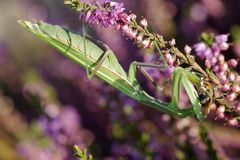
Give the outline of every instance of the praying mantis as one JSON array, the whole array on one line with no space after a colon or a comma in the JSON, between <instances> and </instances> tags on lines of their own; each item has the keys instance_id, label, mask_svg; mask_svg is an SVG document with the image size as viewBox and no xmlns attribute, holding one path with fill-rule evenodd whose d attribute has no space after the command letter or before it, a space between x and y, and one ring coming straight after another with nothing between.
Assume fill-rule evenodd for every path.
<instances>
[{"instance_id":1,"label":"praying mantis","mask_svg":"<svg viewBox=\"0 0 240 160\"><path fill-rule=\"evenodd\" d=\"M77 63L87 70L88 77L91 78L95 75L101 79L125 94L139 102L146 105L171 115L175 117L183 118L188 116L192 116L196 115L199 120L203 120L205 117L202 112L201 105L198 94L194 86L195 83L199 84L200 80L199 76L196 75L186 68L178 67L175 68L173 74L172 97L171 102L167 103L155 98L151 96L145 91L141 87L136 77L137 68L148 67L152 67L159 68L159 66L152 65L136 62L131 63L128 73L125 72L122 67L119 63L115 55L112 50L103 43L99 42L103 45L98 45L93 42L88 38L82 36L78 34L56 25L52 25L44 22L39 22L33 23L26 21L19 20L18 22L26 29L35 35L39 38L45 41L58 50L64 55ZM184 109L180 109L178 106L181 85L185 88L191 103L191 107Z\"/></svg>"}]
</instances>

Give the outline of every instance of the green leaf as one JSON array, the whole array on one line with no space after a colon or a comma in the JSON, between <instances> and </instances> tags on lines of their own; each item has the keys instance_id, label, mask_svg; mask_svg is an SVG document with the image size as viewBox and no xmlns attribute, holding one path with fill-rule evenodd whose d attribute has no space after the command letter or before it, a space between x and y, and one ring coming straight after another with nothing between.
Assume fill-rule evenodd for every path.
<instances>
[{"instance_id":1,"label":"green leaf","mask_svg":"<svg viewBox=\"0 0 240 160\"><path fill-rule=\"evenodd\" d=\"M214 34L213 33L207 34L209 33L202 33L200 38L201 40L202 41L209 45L213 45L212 44L214 41Z\"/></svg>"}]
</instances>

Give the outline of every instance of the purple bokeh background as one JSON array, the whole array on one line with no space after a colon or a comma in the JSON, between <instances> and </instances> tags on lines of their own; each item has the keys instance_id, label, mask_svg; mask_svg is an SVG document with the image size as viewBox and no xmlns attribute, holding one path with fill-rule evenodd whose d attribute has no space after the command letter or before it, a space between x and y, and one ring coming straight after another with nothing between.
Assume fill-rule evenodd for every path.
<instances>
[{"instance_id":1,"label":"purple bokeh background","mask_svg":"<svg viewBox=\"0 0 240 160\"><path fill-rule=\"evenodd\" d=\"M148 159L160 160L165 159L212 159L215 155L220 159L239 159L240 133L238 129L223 126L209 119L201 123L192 118L177 119L135 102L98 79L88 80L83 69L61 55L54 49L30 34L17 24L18 19L31 20L42 20L54 24L62 25L75 31L81 32L81 23L78 19L79 14L63 5L63 1L55 0L44 0L40 1L30 0L1 0L0 5L0 126L0 159L9 160L17 159L36 160L72 160L73 156L72 146L76 144L82 148L86 148L96 159L131 159L135 160ZM167 39L176 38L177 46L181 49L187 44L192 45L198 42L198 37L203 31L219 33L231 33L232 48L224 54L228 58L240 58L240 19L239 15L240 1L232 0L199 0L195 1L187 0L134 0L128 1L124 1L127 10L133 12L139 17L144 16L148 21L149 25L153 31L162 35ZM113 50L126 71L132 61L146 61L153 58L150 53L145 53L119 32L93 25L87 28L87 32L110 46ZM168 100L171 95L168 90L160 93L155 91L153 86L139 73L138 78L143 88L147 90L150 94L162 99ZM188 104L188 99L184 91L181 95L181 105ZM208 134L202 137L198 134L203 135L204 129L208 130Z\"/></svg>"}]
</instances>

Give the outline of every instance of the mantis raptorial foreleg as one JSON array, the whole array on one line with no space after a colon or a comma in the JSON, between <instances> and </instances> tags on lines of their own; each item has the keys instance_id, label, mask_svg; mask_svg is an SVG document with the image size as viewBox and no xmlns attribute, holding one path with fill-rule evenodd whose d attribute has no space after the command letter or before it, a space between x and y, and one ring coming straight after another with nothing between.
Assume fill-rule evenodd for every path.
<instances>
[{"instance_id":1,"label":"mantis raptorial foreleg","mask_svg":"<svg viewBox=\"0 0 240 160\"><path fill-rule=\"evenodd\" d=\"M201 104L198 97L198 94L194 86L194 83L198 84L200 80L200 79L197 75L190 72L189 70L181 68L182 67L179 67L175 68L173 75L172 98L171 106L172 105L176 107L177 107L179 101L179 97L181 84L182 84L188 95L190 101L192 105L193 110L199 120L205 119L204 118L204 116L201 110Z\"/></svg>"}]
</instances>

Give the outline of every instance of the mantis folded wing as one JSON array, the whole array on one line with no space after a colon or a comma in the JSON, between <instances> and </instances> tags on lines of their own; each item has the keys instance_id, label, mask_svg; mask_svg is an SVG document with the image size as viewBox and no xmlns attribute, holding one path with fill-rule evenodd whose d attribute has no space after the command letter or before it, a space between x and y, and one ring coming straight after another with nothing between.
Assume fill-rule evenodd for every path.
<instances>
[{"instance_id":1,"label":"mantis folded wing","mask_svg":"<svg viewBox=\"0 0 240 160\"><path fill-rule=\"evenodd\" d=\"M177 117L183 117L190 116L195 114L199 120L202 120L204 117L201 110L201 105L198 99L198 96L193 84L192 83L199 81L199 78L191 72L179 67L176 68L173 75L173 92L172 101L169 103L163 102L151 96L141 89L141 87L136 78L136 72L137 66L135 61L130 66L128 74L122 68L113 52L109 48L107 58L103 59L100 66L99 61L103 55L104 52L100 47L89 40L85 39L81 36L68 30L55 25L51 25L43 22L33 23L25 21L19 21L19 23L29 31L35 35L39 38L45 41L57 49L66 56L80 65L84 68L88 68L91 72L95 71L97 76L120 91L126 94L132 98L140 102L156 109ZM192 106L186 109L179 109L178 105L180 88L181 84L183 84L183 86L186 90L191 102ZM85 40L85 46L83 43ZM87 55L85 51L88 51Z\"/></svg>"}]
</instances>

